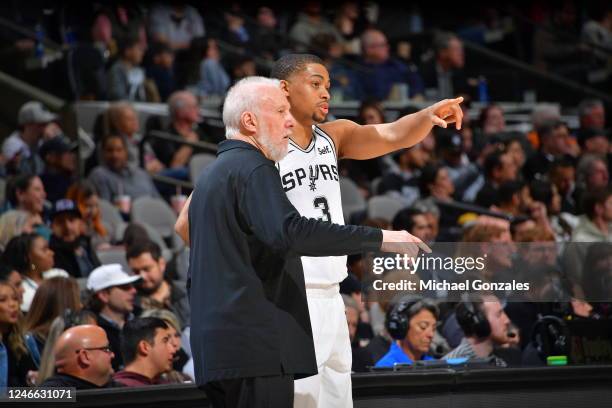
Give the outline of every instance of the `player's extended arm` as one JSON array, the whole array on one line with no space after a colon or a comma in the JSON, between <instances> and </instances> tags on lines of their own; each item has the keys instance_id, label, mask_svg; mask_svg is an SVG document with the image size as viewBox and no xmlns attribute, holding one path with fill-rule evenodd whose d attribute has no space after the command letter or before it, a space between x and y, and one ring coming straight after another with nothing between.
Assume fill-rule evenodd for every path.
<instances>
[{"instance_id":1,"label":"player's extended arm","mask_svg":"<svg viewBox=\"0 0 612 408\"><path fill-rule=\"evenodd\" d=\"M463 100L463 96L453 99L446 99L419 111L413 114L407 115L393 122L376 125L360 125L348 120L339 120L320 125L321 128L333 138L337 148L339 158L346 158L362 160L374 158L404 148L410 147L418 143L428 135L434 125L445 128L454 122L457 129L461 128L463 113L459 105Z\"/></svg>"},{"instance_id":2,"label":"player's extended arm","mask_svg":"<svg viewBox=\"0 0 612 408\"><path fill-rule=\"evenodd\" d=\"M181 238L185 243L185 245L190 246L189 233L189 224L188 219L189 207L193 192L188 198L178 217L174 227L175 231Z\"/></svg>"}]
</instances>

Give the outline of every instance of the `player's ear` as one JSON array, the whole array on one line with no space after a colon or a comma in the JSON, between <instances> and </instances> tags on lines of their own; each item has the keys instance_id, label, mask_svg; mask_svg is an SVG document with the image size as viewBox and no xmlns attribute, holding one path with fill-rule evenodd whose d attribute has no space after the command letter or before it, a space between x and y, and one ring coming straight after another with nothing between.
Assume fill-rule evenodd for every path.
<instances>
[{"instance_id":1,"label":"player's ear","mask_svg":"<svg viewBox=\"0 0 612 408\"><path fill-rule=\"evenodd\" d=\"M289 95L289 91L288 88L289 84L288 81L284 80L280 80L280 88L283 92L286 97L290 96Z\"/></svg>"}]
</instances>

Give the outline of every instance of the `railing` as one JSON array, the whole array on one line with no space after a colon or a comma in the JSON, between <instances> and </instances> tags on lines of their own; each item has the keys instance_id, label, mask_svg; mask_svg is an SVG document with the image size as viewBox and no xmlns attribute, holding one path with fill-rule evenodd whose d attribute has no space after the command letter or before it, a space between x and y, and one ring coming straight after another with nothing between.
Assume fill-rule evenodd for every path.
<instances>
[{"instance_id":1,"label":"railing","mask_svg":"<svg viewBox=\"0 0 612 408\"><path fill-rule=\"evenodd\" d=\"M595 366L577 366L530 368L480 369L411 369L399 372L380 372L353 374L352 379L354 406L358 408L390 406L465 407L513 407L518 406L567 408L594 407L607 407L612 397L612 365ZM116 388L97 390L78 391L73 407L123 407L127 408L144 407L150 408L185 407L210 407L204 391L192 384L151 386L139 388Z\"/></svg>"}]
</instances>

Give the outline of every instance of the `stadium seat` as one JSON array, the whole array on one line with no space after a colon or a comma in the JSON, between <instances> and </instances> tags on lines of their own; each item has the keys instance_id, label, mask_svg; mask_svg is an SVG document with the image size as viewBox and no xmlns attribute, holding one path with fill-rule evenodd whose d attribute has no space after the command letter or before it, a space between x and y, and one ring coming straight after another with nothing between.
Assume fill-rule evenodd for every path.
<instances>
[{"instance_id":1,"label":"stadium seat","mask_svg":"<svg viewBox=\"0 0 612 408\"><path fill-rule=\"evenodd\" d=\"M126 250L122 247L114 247L110 249L104 250L95 251L98 258L103 265L116 263L121 264L125 271L132 273L128 265L126 257Z\"/></svg>"},{"instance_id":2,"label":"stadium seat","mask_svg":"<svg viewBox=\"0 0 612 408\"><path fill-rule=\"evenodd\" d=\"M139 223L147 224L154 228L164 239L172 239L174 232L174 225L176 221L176 214L166 202L159 198L145 197L141 197L133 201L131 209L131 221Z\"/></svg>"},{"instance_id":3,"label":"stadium seat","mask_svg":"<svg viewBox=\"0 0 612 408\"><path fill-rule=\"evenodd\" d=\"M189 164L190 176L192 182L195 182L202 171L216 159L216 155L206 153L194 154L191 159Z\"/></svg>"},{"instance_id":4,"label":"stadium seat","mask_svg":"<svg viewBox=\"0 0 612 408\"><path fill-rule=\"evenodd\" d=\"M367 213L369 218L380 218L391 222L395 216L405 205L401 200L388 196L373 196L368 202L368 209Z\"/></svg>"},{"instance_id":5,"label":"stadium seat","mask_svg":"<svg viewBox=\"0 0 612 408\"><path fill-rule=\"evenodd\" d=\"M125 223L118 209L113 204L108 201L103 199L99 199L99 205L101 213L102 218L102 222L104 226L108 232L111 238L111 242L119 242L122 238L123 232L125 229Z\"/></svg>"},{"instance_id":6,"label":"stadium seat","mask_svg":"<svg viewBox=\"0 0 612 408\"><path fill-rule=\"evenodd\" d=\"M340 186L343 210L345 221L348 223L351 214L355 212L366 210L366 202L356 184L350 179L340 177Z\"/></svg>"}]
</instances>

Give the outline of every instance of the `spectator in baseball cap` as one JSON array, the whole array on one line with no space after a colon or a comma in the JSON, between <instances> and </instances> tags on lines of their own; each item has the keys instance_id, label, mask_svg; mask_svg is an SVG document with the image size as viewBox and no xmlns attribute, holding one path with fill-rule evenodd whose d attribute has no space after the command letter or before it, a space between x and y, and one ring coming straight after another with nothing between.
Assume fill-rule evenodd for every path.
<instances>
[{"instance_id":1,"label":"spectator in baseball cap","mask_svg":"<svg viewBox=\"0 0 612 408\"><path fill-rule=\"evenodd\" d=\"M62 136L58 136L44 142L39 150L39 155L45 163L45 170L40 176L46 191L48 200L54 202L65 197L69 187L74 182L77 165L77 158L76 151L78 146L76 142L71 142Z\"/></svg>"},{"instance_id":2,"label":"spectator in baseball cap","mask_svg":"<svg viewBox=\"0 0 612 408\"><path fill-rule=\"evenodd\" d=\"M50 246L55 254L55 266L65 270L71 275L77 278L88 276L93 269L100 265L100 263L92 247L90 238L83 234L85 229L79 209L72 200L62 199L55 203L51 219L52 235L50 241Z\"/></svg>"},{"instance_id":3,"label":"spectator in baseball cap","mask_svg":"<svg viewBox=\"0 0 612 408\"><path fill-rule=\"evenodd\" d=\"M135 296L137 291L133 284L141 280L141 276L129 275L122 269L121 264L107 264L99 267L92 271L88 278L86 287L90 292L90 297L87 306L96 316L98 325L105 330L112 350L115 355L113 362L113 367L117 372L123 365L123 360L121 356L120 341L120 333L125 323L133 317Z\"/></svg>"},{"instance_id":4,"label":"spectator in baseball cap","mask_svg":"<svg viewBox=\"0 0 612 408\"><path fill-rule=\"evenodd\" d=\"M46 110L40 102L35 101L31 101L24 104L20 109L18 115L18 122L19 128L10 135L4 142L2 146L2 154L7 162L7 169L9 173L27 173L38 174L42 173L44 166L43 162L37 153L37 147L45 131L45 127L51 122L57 120L57 116Z\"/></svg>"}]
</instances>

